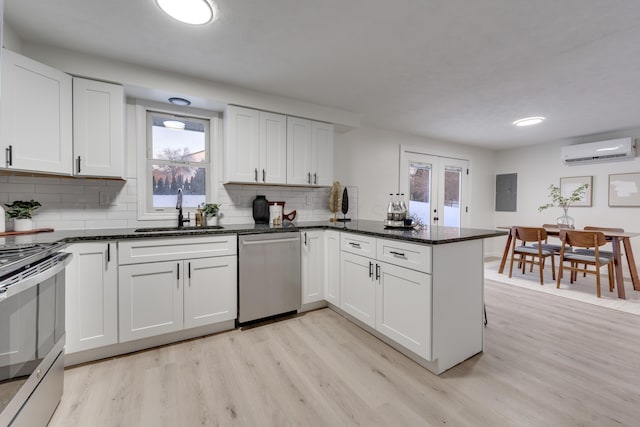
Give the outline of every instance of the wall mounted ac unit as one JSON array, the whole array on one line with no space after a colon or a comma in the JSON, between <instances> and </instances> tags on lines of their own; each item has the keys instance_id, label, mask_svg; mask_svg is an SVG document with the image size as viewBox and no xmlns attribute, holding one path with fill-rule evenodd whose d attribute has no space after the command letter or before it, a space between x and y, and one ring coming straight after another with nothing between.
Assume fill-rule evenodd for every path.
<instances>
[{"instance_id":1,"label":"wall mounted ac unit","mask_svg":"<svg viewBox=\"0 0 640 427\"><path fill-rule=\"evenodd\" d=\"M561 158L565 164L572 165L587 163L612 161L631 158L635 158L635 141L631 138L621 138L609 140L561 147Z\"/></svg>"}]
</instances>

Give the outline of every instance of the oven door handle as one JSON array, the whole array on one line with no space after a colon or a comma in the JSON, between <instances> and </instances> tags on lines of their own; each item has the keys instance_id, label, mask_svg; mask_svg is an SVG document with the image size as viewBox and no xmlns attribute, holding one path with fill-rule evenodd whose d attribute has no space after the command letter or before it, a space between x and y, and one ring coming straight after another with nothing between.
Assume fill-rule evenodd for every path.
<instances>
[{"instance_id":1,"label":"oven door handle","mask_svg":"<svg viewBox=\"0 0 640 427\"><path fill-rule=\"evenodd\" d=\"M47 266L47 263L53 262L48 260L34 266L20 273L26 276L24 279L12 284L9 284L3 288L0 288L0 301L4 300L27 290L53 277L65 269L71 260L73 254L67 253L60 253L57 257L57 262L52 266Z\"/></svg>"}]
</instances>

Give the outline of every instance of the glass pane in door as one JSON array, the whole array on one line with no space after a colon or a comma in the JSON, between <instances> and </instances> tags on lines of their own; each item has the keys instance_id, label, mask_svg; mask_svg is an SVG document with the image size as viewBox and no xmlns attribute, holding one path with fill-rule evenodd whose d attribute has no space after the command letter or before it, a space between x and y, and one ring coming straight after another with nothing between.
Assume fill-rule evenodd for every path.
<instances>
[{"instance_id":1,"label":"glass pane in door","mask_svg":"<svg viewBox=\"0 0 640 427\"><path fill-rule=\"evenodd\" d=\"M444 187L444 226L456 227L460 227L461 211L462 168L457 167L445 166Z\"/></svg>"},{"instance_id":2,"label":"glass pane in door","mask_svg":"<svg viewBox=\"0 0 640 427\"><path fill-rule=\"evenodd\" d=\"M408 208L410 214L420 219L425 224L430 224L431 189L431 175L432 169L431 164L415 162L409 162L409 204Z\"/></svg>"}]
</instances>

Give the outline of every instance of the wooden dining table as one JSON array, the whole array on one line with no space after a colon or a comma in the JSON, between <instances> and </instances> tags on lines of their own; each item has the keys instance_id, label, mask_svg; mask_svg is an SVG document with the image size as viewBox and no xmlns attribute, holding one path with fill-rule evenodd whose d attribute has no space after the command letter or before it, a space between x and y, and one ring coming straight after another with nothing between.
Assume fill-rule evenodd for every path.
<instances>
[{"instance_id":1,"label":"wooden dining table","mask_svg":"<svg viewBox=\"0 0 640 427\"><path fill-rule=\"evenodd\" d=\"M619 299L626 299L622 266L621 246L624 248L634 290L640 291L640 282L630 241L632 237L640 236L640 233L634 232L616 232L603 230L602 232L612 245L613 251L615 277ZM515 227L502 226L496 228L510 230L504 250L499 269L499 273L503 273L509 254L514 233ZM548 235L555 236L559 236L561 229L557 228L545 228Z\"/></svg>"}]
</instances>

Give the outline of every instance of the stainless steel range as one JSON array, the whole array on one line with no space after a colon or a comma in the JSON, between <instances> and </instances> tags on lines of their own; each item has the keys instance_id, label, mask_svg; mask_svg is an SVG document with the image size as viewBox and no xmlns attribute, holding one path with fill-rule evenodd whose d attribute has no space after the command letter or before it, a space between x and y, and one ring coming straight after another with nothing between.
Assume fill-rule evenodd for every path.
<instances>
[{"instance_id":1,"label":"stainless steel range","mask_svg":"<svg viewBox=\"0 0 640 427\"><path fill-rule=\"evenodd\" d=\"M58 252L64 244L53 243L29 245L0 245L0 426L46 426L62 396L64 358L63 353L65 333L64 315L65 285L65 268L72 255Z\"/></svg>"}]
</instances>

